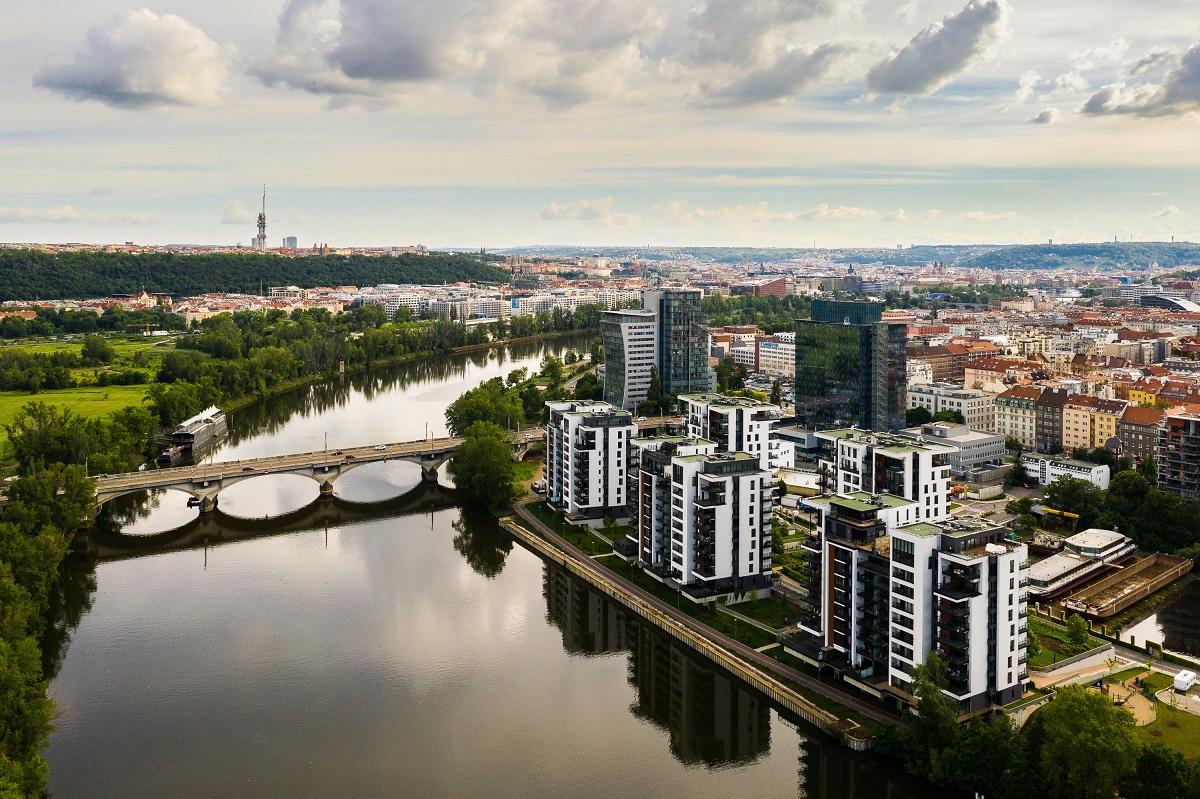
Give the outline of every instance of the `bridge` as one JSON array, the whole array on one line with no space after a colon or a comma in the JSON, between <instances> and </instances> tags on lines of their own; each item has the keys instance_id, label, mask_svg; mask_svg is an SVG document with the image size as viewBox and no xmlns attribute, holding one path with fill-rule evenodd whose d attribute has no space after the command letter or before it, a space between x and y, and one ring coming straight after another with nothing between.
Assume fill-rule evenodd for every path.
<instances>
[{"instance_id":1,"label":"bridge","mask_svg":"<svg viewBox=\"0 0 1200 799\"><path fill-rule=\"evenodd\" d=\"M319 483L321 495L332 494L335 480L348 471L366 464L400 460L420 465L424 481L436 481L438 469L452 457L464 440L461 436L405 442L230 461L95 477L97 507L124 495L152 489L172 489L190 494L198 501L201 513L210 513L216 509L218 492L237 483L265 475L297 475L307 477ZM510 436L514 461L521 461L531 448L544 440L544 429L528 428Z\"/></svg>"}]
</instances>

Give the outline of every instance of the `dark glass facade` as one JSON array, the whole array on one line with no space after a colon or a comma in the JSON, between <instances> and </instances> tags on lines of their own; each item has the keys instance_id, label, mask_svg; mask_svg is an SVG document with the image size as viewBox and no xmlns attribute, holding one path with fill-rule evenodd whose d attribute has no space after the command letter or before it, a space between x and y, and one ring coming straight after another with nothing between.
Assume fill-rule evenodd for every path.
<instances>
[{"instance_id":1,"label":"dark glass facade","mask_svg":"<svg viewBox=\"0 0 1200 799\"><path fill-rule=\"evenodd\" d=\"M812 304L811 315L811 321L835 324L865 325L874 324L881 322L884 304L879 302L857 301L846 301L815 299Z\"/></svg>"},{"instance_id":2,"label":"dark glass facade","mask_svg":"<svg viewBox=\"0 0 1200 799\"><path fill-rule=\"evenodd\" d=\"M659 292L648 292L647 296L657 298L657 308L646 308L658 311L658 348L659 372L663 395L678 396L682 394L703 393L713 389L713 374L708 365L708 338L706 317L701 308L701 293L697 290L682 290L672 289Z\"/></svg>"},{"instance_id":3,"label":"dark glass facade","mask_svg":"<svg viewBox=\"0 0 1200 799\"><path fill-rule=\"evenodd\" d=\"M832 302L814 301L814 318L819 311L826 319L837 317L837 322L815 320L798 322L796 336L796 378L795 395L797 416L802 425L817 430L853 426L875 430L896 430L903 427L906 402L906 329L904 325L879 322L861 324L845 323L846 318L877 319L882 305L877 303Z\"/></svg>"}]
</instances>

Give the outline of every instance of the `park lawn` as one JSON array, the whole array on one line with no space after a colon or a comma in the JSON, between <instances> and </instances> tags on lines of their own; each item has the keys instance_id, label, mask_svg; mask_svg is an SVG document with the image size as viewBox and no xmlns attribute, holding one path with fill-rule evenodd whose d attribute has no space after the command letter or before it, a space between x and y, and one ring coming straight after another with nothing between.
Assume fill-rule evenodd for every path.
<instances>
[{"instance_id":1,"label":"park lawn","mask_svg":"<svg viewBox=\"0 0 1200 799\"><path fill-rule=\"evenodd\" d=\"M47 390L34 394L26 392L0 392L0 465L9 465L13 457L4 425L11 424L22 407L33 400L53 405L62 405L79 415L88 418L104 417L125 407L142 405L147 391L147 385L134 386L82 387L69 389Z\"/></svg>"},{"instance_id":2,"label":"park lawn","mask_svg":"<svg viewBox=\"0 0 1200 799\"><path fill-rule=\"evenodd\" d=\"M1173 709L1169 704L1157 702L1158 722L1135 728L1138 738L1145 743L1160 742L1179 752L1189 759L1200 757L1200 717L1181 709ZM1156 728L1160 735L1155 735Z\"/></svg>"},{"instance_id":3,"label":"park lawn","mask_svg":"<svg viewBox=\"0 0 1200 799\"><path fill-rule=\"evenodd\" d=\"M1137 666L1126 669L1104 678L1105 684L1119 684L1125 681L1145 674L1148 670L1143 666Z\"/></svg>"},{"instance_id":4,"label":"park lawn","mask_svg":"<svg viewBox=\"0 0 1200 799\"><path fill-rule=\"evenodd\" d=\"M747 601L727 606L732 610L776 629L782 628L788 620L797 616L797 612L791 609L783 598L762 599L757 602Z\"/></svg>"},{"instance_id":5,"label":"park lawn","mask_svg":"<svg viewBox=\"0 0 1200 799\"><path fill-rule=\"evenodd\" d=\"M1147 686L1151 692L1156 693L1168 687L1173 687L1174 683L1173 676L1157 672L1152 672L1143 679L1143 684Z\"/></svg>"},{"instance_id":6,"label":"park lawn","mask_svg":"<svg viewBox=\"0 0 1200 799\"><path fill-rule=\"evenodd\" d=\"M149 355L149 360L143 370L149 372L151 380L160 367L163 355L175 348L174 339L164 337L154 338L144 338L140 336L105 336L106 341L113 347L115 354L113 361L107 365L82 367L70 370L72 376L78 380L91 380L93 372L135 368L131 365L135 353L144 349ZM40 340L35 343L7 343L0 345L3 351L19 350L27 352L47 354L59 351L69 351L77 354L82 350L83 336L80 335L71 341L48 341Z\"/></svg>"}]
</instances>

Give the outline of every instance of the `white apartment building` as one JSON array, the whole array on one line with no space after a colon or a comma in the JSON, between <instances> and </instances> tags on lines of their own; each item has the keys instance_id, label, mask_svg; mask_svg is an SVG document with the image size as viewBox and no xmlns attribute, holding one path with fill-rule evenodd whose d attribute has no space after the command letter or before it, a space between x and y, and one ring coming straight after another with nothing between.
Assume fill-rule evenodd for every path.
<instances>
[{"instance_id":1,"label":"white apartment building","mask_svg":"<svg viewBox=\"0 0 1200 799\"><path fill-rule=\"evenodd\" d=\"M947 446L919 441L891 434L852 429L817 431L816 437L828 445L830 450L819 466L829 474L833 485L832 493L850 495L861 491L870 494L887 494L918 503L922 521L938 522L949 517L950 467L948 457L956 450Z\"/></svg>"},{"instance_id":2,"label":"white apartment building","mask_svg":"<svg viewBox=\"0 0 1200 799\"><path fill-rule=\"evenodd\" d=\"M564 512L570 518L598 518L607 515L624 516L626 512L626 472L630 442L638 436L638 429L630 413L601 402L552 401L546 403L550 412L550 420L546 428L546 464L547 498L550 505Z\"/></svg>"},{"instance_id":3,"label":"white apartment building","mask_svg":"<svg viewBox=\"0 0 1200 799\"><path fill-rule=\"evenodd\" d=\"M1061 477L1069 477L1088 481L1102 490L1108 490L1110 479L1110 470L1107 465L1075 460L1066 457L1045 455L1033 453L1022 453L1021 462L1027 473L1034 477L1043 485L1049 485Z\"/></svg>"},{"instance_id":4,"label":"white apartment building","mask_svg":"<svg viewBox=\"0 0 1200 799\"><path fill-rule=\"evenodd\" d=\"M662 576L670 575L672 531L671 459L676 456L711 455L716 454L716 444L710 441L680 437L658 437L633 440L628 450L627 477L627 513L632 531L629 537L637 560L645 567Z\"/></svg>"},{"instance_id":5,"label":"white apartment building","mask_svg":"<svg viewBox=\"0 0 1200 799\"><path fill-rule=\"evenodd\" d=\"M775 501L770 472L760 467L756 458L746 452L681 454L666 446L657 450L643 449L639 469L639 515L634 537L639 561L698 597L769 588L771 577L771 525Z\"/></svg>"},{"instance_id":6,"label":"white apartment building","mask_svg":"<svg viewBox=\"0 0 1200 799\"><path fill-rule=\"evenodd\" d=\"M770 431L773 423L780 418L780 410L778 406L743 397L729 397L717 394L682 395L678 398L687 428L689 437L706 439L716 442L718 452L728 453L743 452L753 455L763 469L770 468Z\"/></svg>"},{"instance_id":7,"label":"white apartment building","mask_svg":"<svg viewBox=\"0 0 1200 799\"><path fill-rule=\"evenodd\" d=\"M795 377L795 360L796 356L795 333L790 334L780 334L767 338L761 338L757 340L757 372L774 377Z\"/></svg>"},{"instance_id":8,"label":"white apartment building","mask_svg":"<svg viewBox=\"0 0 1200 799\"><path fill-rule=\"evenodd\" d=\"M732 358L735 364L746 367L751 372L756 371L756 349L753 344L742 346L735 344L729 349L728 357Z\"/></svg>"},{"instance_id":9,"label":"white apartment building","mask_svg":"<svg viewBox=\"0 0 1200 799\"><path fill-rule=\"evenodd\" d=\"M604 399L613 405L631 411L636 409L638 404L646 400L651 378L651 373L657 362L658 331L655 312L638 310L607 312L601 316L601 338L605 354Z\"/></svg>"},{"instance_id":10,"label":"white apartment building","mask_svg":"<svg viewBox=\"0 0 1200 799\"><path fill-rule=\"evenodd\" d=\"M916 385L929 384L933 383L933 373L932 364L928 361L915 358L911 358L906 361L907 380L908 390L911 393ZM914 407L910 403L910 407Z\"/></svg>"},{"instance_id":11,"label":"white apartment building","mask_svg":"<svg viewBox=\"0 0 1200 799\"><path fill-rule=\"evenodd\" d=\"M944 411L955 411L962 415L965 423L970 429L991 432L996 430L995 403L996 395L976 389L965 389L958 385L946 383L908 385L908 405L910 409L919 407L926 408L931 415Z\"/></svg>"},{"instance_id":12,"label":"white apartment building","mask_svg":"<svg viewBox=\"0 0 1200 799\"><path fill-rule=\"evenodd\" d=\"M887 530L879 503L855 497L833 497L818 536L811 537L802 548L800 603L804 609L798 634L782 640L786 651L811 663L840 670L847 679L878 689L886 685L912 696L912 671L933 650L946 662L949 685L943 692L971 712L1006 704L1021 696L1026 676L1027 548L1005 540L1005 530L980 519L958 519L939 525L922 522Z\"/></svg>"}]
</instances>

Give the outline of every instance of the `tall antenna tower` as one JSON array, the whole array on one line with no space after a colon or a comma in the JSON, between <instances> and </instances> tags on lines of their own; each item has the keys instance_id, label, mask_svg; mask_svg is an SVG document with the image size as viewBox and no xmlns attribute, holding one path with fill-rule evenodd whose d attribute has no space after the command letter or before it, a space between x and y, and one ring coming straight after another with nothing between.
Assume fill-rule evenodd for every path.
<instances>
[{"instance_id":1,"label":"tall antenna tower","mask_svg":"<svg viewBox=\"0 0 1200 799\"><path fill-rule=\"evenodd\" d=\"M265 207L266 187L264 183L262 203L262 210L258 216L257 222L258 234L255 240L255 249L260 252L265 252L267 248L266 241L266 218Z\"/></svg>"}]
</instances>

